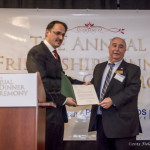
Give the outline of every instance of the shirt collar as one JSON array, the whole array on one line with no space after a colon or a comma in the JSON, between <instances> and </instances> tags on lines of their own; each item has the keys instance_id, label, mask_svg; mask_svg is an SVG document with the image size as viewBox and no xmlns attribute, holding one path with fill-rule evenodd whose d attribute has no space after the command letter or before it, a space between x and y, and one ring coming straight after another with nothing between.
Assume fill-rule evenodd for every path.
<instances>
[{"instance_id":1,"label":"shirt collar","mask_svg":"<svg viewBox=\"0 0 150 150\"><path fill-rule=\"evenodd\" d=\"M51 53L55 50L45 39L44 41L43 41L46 46L47 46Z\"/></svg>"},{"instance_id":2,"label":"shirt collar","mask_svg":"<svg viewBox=\"0 0 150 150\"><path fill-rule=\"evenodd\" d=\"M114 62L115 66L118 66L122 63L123 59L117 62ZM111 63L113 63L109 61L111 60L108 60L108 64Z\"/></svg>"}]
</instances>

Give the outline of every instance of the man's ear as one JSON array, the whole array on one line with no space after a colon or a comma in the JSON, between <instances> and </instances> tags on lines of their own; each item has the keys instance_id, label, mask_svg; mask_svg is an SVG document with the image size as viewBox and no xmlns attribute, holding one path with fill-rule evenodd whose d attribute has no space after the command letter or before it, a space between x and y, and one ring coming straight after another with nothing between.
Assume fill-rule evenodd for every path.
<instances>
[{"instance_id":1,"label":"man's ear","mask_svg":"<svg viewBox=\"0 0 150 150\"><path fill-rule=\"evenodd\" d=\"M47 37L47 34L51 31L47 29L46 29L45 33L45 37Z\"/></svg>"}]
</instances>

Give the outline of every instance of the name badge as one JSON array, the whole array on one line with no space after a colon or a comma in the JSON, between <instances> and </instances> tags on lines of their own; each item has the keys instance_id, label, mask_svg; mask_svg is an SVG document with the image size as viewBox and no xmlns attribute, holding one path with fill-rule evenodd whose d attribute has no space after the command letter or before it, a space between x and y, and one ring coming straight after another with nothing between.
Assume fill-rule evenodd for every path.
<instances>
[{"instance_id":1,"label":"name badge","mask_svg":"<svg viewBox=\"0 0 150 150\"><path fill-rule=\"evenodd\" d=\"M125 78L125 76L117 73L114 78L121 82L123 82Z\"/></svg>"}]
</instances>

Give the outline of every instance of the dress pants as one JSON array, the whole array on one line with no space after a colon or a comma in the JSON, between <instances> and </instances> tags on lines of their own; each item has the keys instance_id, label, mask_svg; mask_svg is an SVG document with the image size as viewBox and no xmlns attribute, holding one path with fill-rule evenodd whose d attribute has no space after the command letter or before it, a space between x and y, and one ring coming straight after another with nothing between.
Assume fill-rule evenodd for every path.
<instances>
[{"instance_id":1,"label":"dress pants","mask_svg":"<svg viewBox=\"0 0 150 150\"><path fill-rule=\"evenodd\" d=\"M60 112L60 115L57 115L57 113L53 115L54 116L49 118L49 114L52 113L48 111L51 109L48 110L47 111L46 126L46 133L45 146L45 150L63 150L63 144L64 128L64 122L61 116L62 116ZM54 108L50 108L52 109Z\"/></svg>"},{"instance_id":2,"label":"dress pants","mask_svg":"<svg viewBox=\"0 0 150 150\"><path fill-rule=\"evenodd\" d=\"M101 115L97 115L97 150L135 150L135 148L133 145L132 147L130 143L134 143L136 141L136 137L134 136L135 137L121 138L107 138L105 135L103 128L102 121L102 117Z\"/></svg>"}]
</instances>

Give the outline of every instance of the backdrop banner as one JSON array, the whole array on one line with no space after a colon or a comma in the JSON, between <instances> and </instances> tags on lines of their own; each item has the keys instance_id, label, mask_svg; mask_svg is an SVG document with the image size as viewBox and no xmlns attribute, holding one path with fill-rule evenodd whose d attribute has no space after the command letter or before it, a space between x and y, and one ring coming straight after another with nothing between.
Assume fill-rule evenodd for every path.
<instances>
[{"instance_id":1,"label":"backdrop banner","mask_svg":"<svg viewBox=\"0 0 150 150\"><path fill-rule=\"evenodd\" d=\"M149 31L150 23L150 10L82 10L70 10L65 9L61 10L51 9L52 10L44 9L0 9L0 46L1 44L0 53L0 73L27 73L26 66L26 59L28 51L35 45L40 43L45 38L45 29L48 23L54 20L60 20L65 22L69 28L64 41L58 52L61 57L63 68L67 75L83 81L91 81L93 70L96 64L100 63L108 59L108 45L112 37L120 37L124 38L127 44L127 51L125 55L125 60L140 66L142 72L141 77L142 82L139 97L139 101L138 105L139 109L139 115L142 127L143 133L136 137L139 140L150 140L150 58L150 29ZM65 126L65 133L64 140L95 140L96 134L95 132L88 133L88 129L91 106L80 106L75 108L67 107L68 112L69 122ZM0 89L1 87L1 78L0 80Z\"/></svg>"}]
</instances>

